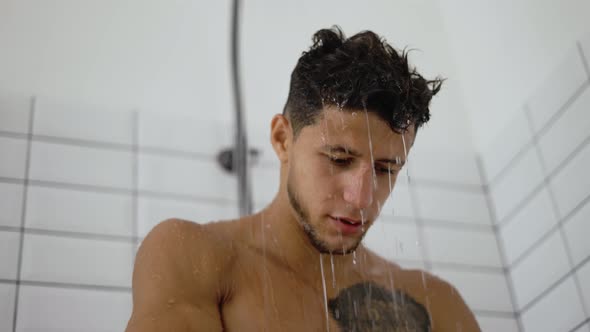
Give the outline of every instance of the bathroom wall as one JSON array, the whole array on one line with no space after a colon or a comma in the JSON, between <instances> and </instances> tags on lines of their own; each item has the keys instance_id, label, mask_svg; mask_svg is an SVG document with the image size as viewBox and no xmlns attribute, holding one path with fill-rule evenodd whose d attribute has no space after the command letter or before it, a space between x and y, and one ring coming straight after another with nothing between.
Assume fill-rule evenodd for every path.
<instances>
[{"instance_id":1,"label":"bathroom wall","mask_svg":"<svg viewBox=\"0 0 590 332\"><path fill-rule=\"evenodd\" d=\"M215 154L233 140L233 102L230 92L229 57L229 1L203 3L179 1L154 2L126 1L77 2L63 1L0 1L0 133L0 331L37 331L53 328L92 331L122 331L131 310L130 279L134 253L142 238L158 221L174 216L202 222L237 216L236 182L216 165ZM253 171L253 198L259 210L277 191L278 175L276 160L267 142L269 116L281 111L287 92L289 74L302 50L309 46L311 34L320 28L339 23L348 35L362 29L375 29L399 48L416 47L410 58L429 78L439 74L449 78L442 94L434 99L432 120L421 132L409 160L411 182L402 176L380 220L366 237L367 246L405 266L424 268L454 283L475 313L484 331L517 331L513 296L505 272L507 258L498 245L496 215L488 208L499 195L486 195L483 169L472 146L468 113L463 104L461 89L443 21L435 1L380 1L365 4L337 1L285 3L249 1L242 11L241 48L242 79L247 130L253 147L263 151Z\"/></svg>"},{"instance_id":2,"label":"bathroom wall","mask_svg":"<svg viewBox=\"0 0 590 332\"><path fill-rule=\"evenodd\" d=\"M577 0L522 0L518 1L504 0L438 0L440 12L448 39L447 40L457 69L453 78L461 83L461 97L468 112L473 141L477 151L481 151L513 116L514 109L525 102L527 97L533 94L539 83L563 56L564 51L569 48L585 33L590 30L587 13L590 13L590 2Z\"/></svg>"},{"instance_id":3,"label":"bathroom wall","mask_svg":"<svg viewBox=\"0 0 590 332\"><path fill-rule=\"evenodd\" d=\"M527 97L525 104L511 111L512 117L503 130L497 132L496 138L483 152L481 156L484 167L488 192L493 204L493 215L501 242L501 247L507 263L506 267L514 294L515 308L523 331L590 331L590 249L588 238L590 231L590 178L587 173L590 168L590 80L590 34L565 48L559 62L547 70L536 91Z\"/></svg>"},{"instance_id":4,"label":"bathroom wall","mask_svg":"<svg viewBox=\"0 0 590 332\"><path fill-rule=\"evenodd\" d=\"M131 311L130 284L134 254L143 237L158 222L172 216L205 222L237 216L236 179L222 171L215 161L216 153L229 144L231 125L215 120L203 122L199 118L120 110L108 110L55 99L0 94L0 187L1 199L0 229L2 261L0 268L0 322L0 331L11 331L14 317L17 331L41 331L49 328L94 331L122 330ZM481 323L490 331L510 323L512 307L484 193L480 184L480 172L473 154L454 151L411 154L409 165L410 170L401 177L392 198L383 208L382 217L365 238L367 245L382 255L408 268L424 268L453 282L477 315ZM253 197L257 209L267 204L276 192L278 183L278 168L271 158L262 158L253 169ZM271 154L270 143L260 146L263 156ZM439 163L441 167L431 168L432 163Z\"/></svg>"}]
</instances>

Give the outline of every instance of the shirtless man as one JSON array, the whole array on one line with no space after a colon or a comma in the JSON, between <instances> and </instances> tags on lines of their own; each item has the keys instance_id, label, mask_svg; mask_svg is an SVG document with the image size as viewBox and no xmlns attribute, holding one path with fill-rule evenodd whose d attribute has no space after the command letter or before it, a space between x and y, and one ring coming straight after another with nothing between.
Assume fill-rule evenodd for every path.
<instances>
[{"instance_id":1,"label":"shirtless man","mask_svg":"<svg viewBox=\"0 0 590 332\"><path fill-rule=\"evenodd\" d=\"M292 74L289 96L283 113L272 117L270 140L280 162L280 187L275 199L261 212L236 220L202 224L173 219L160 223L145 238L137 255L133 277L133 312L126 332L197 331L432 331L480 331L475 319L457 291L448 283L424 271L405 269L376 255L360 242L374 223L399 174L419 127L428 120L430 98L440 90L441 80L427 81L408 66L406 55L398 53L372 32L364 32L346 39L338 29L317 31L312 48L303 54Z\"/></svg>"}]
</instances>

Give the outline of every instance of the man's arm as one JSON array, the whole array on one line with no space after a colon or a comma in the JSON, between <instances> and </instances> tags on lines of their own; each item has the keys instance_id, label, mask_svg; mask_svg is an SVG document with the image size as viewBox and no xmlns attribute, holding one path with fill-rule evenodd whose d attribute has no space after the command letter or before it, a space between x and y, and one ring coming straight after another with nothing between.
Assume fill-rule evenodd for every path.
<instances>
[{"instance_id":1,"label":"man's arm","mask_svg":"<svg viewBox=\"0 0 590 332\"><path fill-rule=\"evenodd\" d=\"M217 253L211 234L200 225L180 220L168 220L157 225L144 240L137 254L133 275L133 312L125 332L196 331L222 331L223 327L218 305L223 293L221 279L222 271L219 267L220 261L216 259Z\"/></svg>"},{"instance_id":2,"label":"man's arm","mask_svg":"<svg viewBox=\"0 0 590 332\"><path fill-rule=\"evenodd\" d=\"M447 282L437 277L430 275L426 284L430 294L429 299L432 306L431 310L432 318L433 332L461 331L464 332L482 332L473 313L469 308L456 288Z\"/></svg>"}]
</instances>

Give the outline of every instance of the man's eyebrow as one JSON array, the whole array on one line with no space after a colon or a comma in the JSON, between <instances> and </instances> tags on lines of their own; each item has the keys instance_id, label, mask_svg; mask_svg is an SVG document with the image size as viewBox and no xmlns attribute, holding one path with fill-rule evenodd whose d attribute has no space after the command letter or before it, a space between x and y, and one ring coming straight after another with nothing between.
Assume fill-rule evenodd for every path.
<instances>
[{"instance_id":1,"label":"man's eyebrow","mask_svg":"<svg viewBox=\"0 0 590 332\"><path fill-rule=\"evenodd\" d=\"M326 145L322 147L322 151L323 150L330 153L342 153L347 154L354 157L359 157L363 155L359 152L353 149L340 145ZM400 157L396 157L393 159L378 159L374 162L387 163L394 164L403 166L405 164L405 160Z\"/></svg>"},{"instance_id":2,"label":"man's eyebrow","mask_svg":"<svg viewBox=\"0 0 590 332\"><path fill-rule=\"evenodd\" d=\"M375 161L377 162L381 162L394 164L402 166L405 165L406 161L400 157L396 157L395 159L380 159Z\"/></svg>"},{"instance_id":3,"label":"man's eyebrow","mask_svg":"<svg viewBox=\"0 0 590 332\"><path fill-rule=\"evenodd\" d=\"M363 155L359 152L358 152L353 149L340 145L326 145L322 147L322 151L323 150L330 153L342 153L350 155L355 157L359 157Z\"/></svg>"}]
</instances>

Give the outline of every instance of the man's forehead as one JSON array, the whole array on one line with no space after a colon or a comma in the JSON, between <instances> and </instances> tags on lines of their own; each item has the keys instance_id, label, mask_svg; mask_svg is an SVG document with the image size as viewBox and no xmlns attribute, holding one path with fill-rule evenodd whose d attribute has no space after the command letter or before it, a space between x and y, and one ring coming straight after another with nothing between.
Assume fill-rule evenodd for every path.
<instances>
[{"instance_id":1,"label":"man's forehead","mask_svg":"<svg viewBox=\"0 0 590 332\"><path fill-rule=\"evenodd\" d=\"M378 142L382 145L401 145L405 144L407 148L413 145L414 137L414 129L412 125L404 133L398 133L392 130L388 123L382 119L375 113L363 110L344 110L329 108L322 112L316 123L316 130L318 130L324 139L332 138L336 138L360 140L374 140Z\"/></svg>"}]
</instances>

